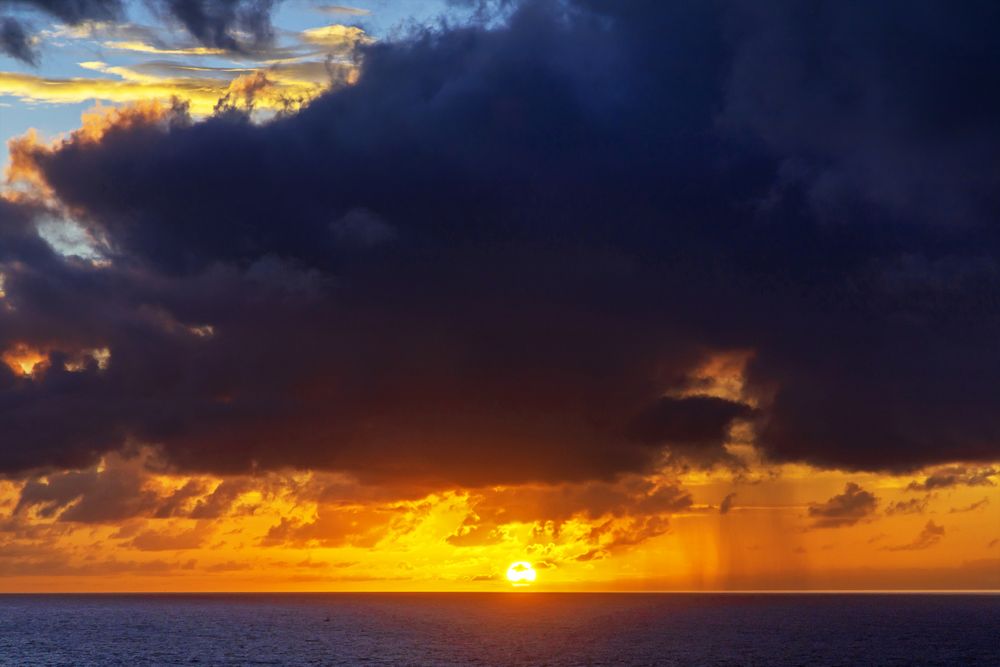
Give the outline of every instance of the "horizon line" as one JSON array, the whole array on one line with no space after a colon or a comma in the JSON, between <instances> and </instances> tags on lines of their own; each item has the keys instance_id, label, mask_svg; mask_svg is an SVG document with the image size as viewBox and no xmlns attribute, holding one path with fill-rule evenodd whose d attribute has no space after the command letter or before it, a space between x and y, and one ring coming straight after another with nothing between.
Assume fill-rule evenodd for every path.
<instances>
[{"instance_id":1,"label":"horizon line","mask_svg":"<svg viewBox=\"0 0 1000 667\"><path fill-rule=\"evenodd\" d=\"M519 595L529 594L614 595L805 595L815 594L868 595L874 594L921 595L937 594L942 595L1000 595L1000 588L988 589L752 589L730 590L651 590L647 591L625 590L601 590L597 591L581 590L467 590L463 591L421 590L343 591L159 591L152 590L118 591L41 591L37 592L23 591L0 591L0 596L43 596L76 595L84 596L145 595L170 596L199 595L396 595L425 595L430 594L453 595Z\"/></svg>"}]
</instances>

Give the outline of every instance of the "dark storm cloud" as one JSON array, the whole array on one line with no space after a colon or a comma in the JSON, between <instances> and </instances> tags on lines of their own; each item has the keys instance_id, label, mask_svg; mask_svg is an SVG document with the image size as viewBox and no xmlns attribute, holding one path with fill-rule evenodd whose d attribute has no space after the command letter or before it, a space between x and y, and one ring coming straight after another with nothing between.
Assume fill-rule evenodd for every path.
<instances>
[{"instance_id":1,"label":"dark storm cloud","mask_svg":"<svg viewBox=\"0 0 1000 667\"><path fill-rule=\"evenodd\" d=\"M752 420L760 447L772 458L856 469L900 470L953 461L985 461L1000 458L1000 419L994 382L1000 369L1000 273L996 227L996 95L981 84L996 73L994 48L980 38L987 5L961 5L941 20L937 5L784 4L581 2L522 2L498 28L469 25L419 32L404 40L365 47L360 81L272 122L255 126L231 112L202 122L135 124L30 155L60 200L110 243L110 268L64 260L23 240L32 261L10 253L2 269L12 310L0 311L0 346L27 342L51 352L47 371L29 379L0 368L0 469L82 465L129 440L157 443L177 467L225 473L292 466L348 470L370 480L477 483L602 479L648 469L668 455L703 463L719 460L729 428ZM689 394L697 370L715 353L752 350L746 394L756 405ZM64 356L103 346L111 350L110 364L66 371ZM908 58L929 64L928 77L913 75ZM893 33L896 12L907 39Z\"/></svg>"},{"instance_id":2,"label":"dark storm cloud","mask_svg":"<svg viewBox=\"0 0 1000 667\"><path fill-rule=\"evenodd\" d=\"M783 349L764 350L755 363L754 379L780 386L763 439L779 458L803 458L835 466L898 468L932 460L996 458L1000 434L991 387L1000 355L991 340L997 333L1000 293L997 259L997 154L1000 132L995 121L1000 95L981 83L1000 70L1000 53L987 27L997 18L996 3L970 2L957 11L943 2L831 3L751 3L739 24L723 122L761 144L778 160L772 197L763 201L766 210L795 192L818 219L843 228L842 242L825 248L797 247L797 254L812 261L818 252L834 273L819 281L795 274L804 302L792 309L797 321L773 329Z\"/></svg>"},{"instance_id":3,"label":"dark storm cloud","mask_svg":"<svg viewBox=\"0 0 1000 667\"><path fill-rule=\"evenodd\" d=\"M843 493L834 496L822 503L813 503L808 509L808 514L812 521L811 528L832 528L853 525L870 516L874 513L878 503L878 499L875 495L852 482L847 484Z\"/></svg>"},{"instance_id":4,"label":"dark storm cloud","mask_svg":"<svg viewBox=\"0 0 1000 667\"><path fill-rule=\"evenodd\" d=\"M0 17L0 51L12 57L30 64L36 64L36 54L32 48L29 36L20 22L10 17Z\"/></svg>"},{"instance_id":5,"label":"dark storm cloud","mask_svg":"<svg viewBox=\"0 0 1000 667\"><path fill-rule=\"evenodd\" d=\"M1000 57L991 27L1000 19L1000 5L982 0L965 3L959 11L946 2L892 0L875 4L852 2L787 3L777 2L744 3L731 27L736 37L724 121L747 130L781 157L781 185L801 184L809 201L831 217L870 217L875 211L908 222L954 225L991 221L995 216L998 197L993 166L1000 140L995 119L1000 107L1000 95L981 82L1000 67Z\"/></svg>"},{"instance_id":6,"label":"dark storm cloud","mask_svg":"<svg viewBox=\"0 0 1000 667\"><path fill-rule=\"evenodd\" d=\"M272 39L271 11L282 0L154 0L154 6L161 7L203 45L234 51L241 51L249 46L260 45ZM240 33L250 36L249 44L242 39Z\"/></svg>"},{"instance_id":7,"label":"dark storm cloud","mask_svg":"<svg viewBox=\"0 0 1000 667\"><path fill-rule=\"evenodd\" d=\"M155 493L144 488L145 477L137 466L123 465L113 465L107 469L92 468L87 470L59 472L44 479L29 479L22 490L14 514L18 515L34 507L41 517L58 516L59 520L86 523L113 522L134 517L149 511L156 505L157 497Z\"/></svg>"},{"instance_id":8,"label":"dark storm cloud","mask_svg":"<svg viewBox=\"0 0 1000 667\"><path fill-rule=\"evenodd\" d=\"M662 398L636 416L629 425L627 431L628 436L638 441L653 445L670 443L675 451L687 451L697 455L714 455L722 459L725 455L722 445L727 441L728 430L736 420L748 418L754 412L749 406L719 398L707 396L694 396L685 398Z\"/></svg>"}]
</instances>

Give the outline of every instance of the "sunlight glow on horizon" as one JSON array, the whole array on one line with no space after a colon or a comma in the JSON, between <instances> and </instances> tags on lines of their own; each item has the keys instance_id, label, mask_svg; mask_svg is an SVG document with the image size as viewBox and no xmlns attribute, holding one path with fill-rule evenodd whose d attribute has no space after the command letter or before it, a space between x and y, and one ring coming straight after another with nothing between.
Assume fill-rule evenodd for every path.
<instances>
[{"instance_id":1,"label":"sunlight glow on horizon","mask_svg":"<svg viewBox=\"0 0 1000 667\"><path fill-rule=\"evenodd\" d=\"M537 575L531 563L524 561L518 561L511 564L506 572L506 576L513 586L518 587L523 587L528 586L536 581Z\"/></svg>"}]
</instances>

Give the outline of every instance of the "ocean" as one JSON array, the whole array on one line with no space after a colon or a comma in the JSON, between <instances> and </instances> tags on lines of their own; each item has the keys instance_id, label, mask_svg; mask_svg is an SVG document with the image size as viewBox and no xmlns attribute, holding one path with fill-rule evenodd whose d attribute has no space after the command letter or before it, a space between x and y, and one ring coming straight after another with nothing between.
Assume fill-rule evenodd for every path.
<instances>
[{"instance_id":1,"label":"ocean","mask_svg":"<svg viewBox=\"0 0 1000 667\"><path fill-rule=\"evenodd\" d=\"M0 595L0 663L7 665L685 665L1000 665L1000 594L584 594L514 593L510 594L360 594Z\"/></svg>"}]
</instances>

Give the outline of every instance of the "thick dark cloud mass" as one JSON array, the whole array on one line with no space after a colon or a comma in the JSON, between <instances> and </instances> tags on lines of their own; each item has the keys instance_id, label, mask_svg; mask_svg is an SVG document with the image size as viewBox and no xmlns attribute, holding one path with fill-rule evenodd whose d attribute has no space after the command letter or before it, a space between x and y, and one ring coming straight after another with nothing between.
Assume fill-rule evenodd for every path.
<instances>
[{"instance_id":1,"label":"thick dark cloud mass","mask_svg":"<svg viewBox=\"0 0 1000 667\"><path fill-rule=\"evenodd\" d=\"M154 442L179 467L226 472L297 465L349 470L371 480L414 479L472 484L593 479L647 469L669 453L704 462L717 460L731 426L752 419L760 448L773 458L856 469L910 469L932 463L999 459L1000 271L996 260L997 94L985 84L997 73L997 49L982 35L987 4L811 5L578 1L573 3L523 2L501 27L466 26L433 31L366 48L360 81L266 125L253 125L232 112L195 124L181 118L113 130L97 142L78 139L32 156L56 196L110 244L111 267L99 268L37 248L14 221L0 231L24 246L2 257L9 310L0 311L0 348L24 342L52 352L47 371L24 378L0 366L0 469L13 472L46 465L75 467L127 442ZM713 354L751 350L746 403L689 394L693 375ZM72 363L85 349L109 348L111 363Z\"/></svg>"},{"instance_id":2,"label":"thick dark cloud mass","mask_svg":"<svg viewBox=\"0 0 1000 667\"><path fill-rule=\"evenodd\" d=\"M673 451L698 458L711 458L713 448L718 459L726 458L723 448L730 429L738 419L748 419L754 412L749 406L724 399L708 396L693 396L685 398L661 398L638 414L629 424L626 434L632 439L652 445L669 444Z\"/></svg>"},{"instance_id":3,"label":"thick dark cloud mass","mask_svg":"<svg viewBox=\"0 0 1000 667\"><path fill-rule=\"evenodd\" d=\"M905 2L896 0L867 6L857 2L828 2L797 6L786 3L747 3L735 30L737 37L724 119L735 128L747 130L781 155L781 185L801 184L807 198L833 220L844 217L895 219L904 222L956 225L993 221L999 201L993 169L1000 140L995 119L1000 109L1000 95L981 82L1000 68L1000 56L991 27L1000 21L1000 6L990 1L972 0L958 10L946 2Z\"/></svg>"}]
</instances>

